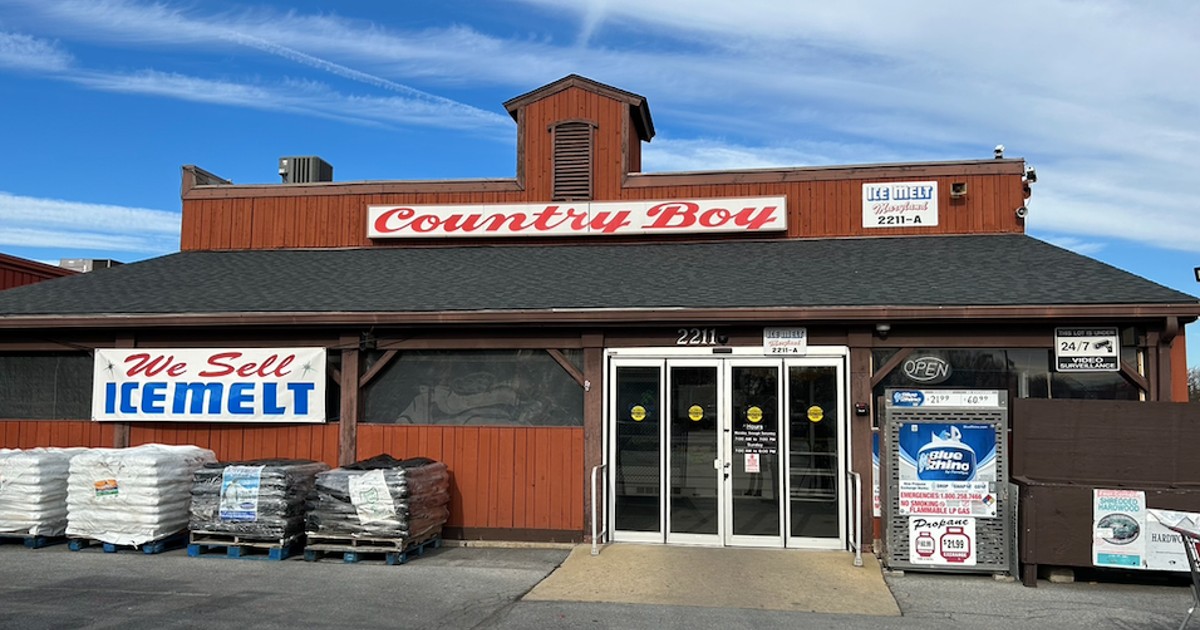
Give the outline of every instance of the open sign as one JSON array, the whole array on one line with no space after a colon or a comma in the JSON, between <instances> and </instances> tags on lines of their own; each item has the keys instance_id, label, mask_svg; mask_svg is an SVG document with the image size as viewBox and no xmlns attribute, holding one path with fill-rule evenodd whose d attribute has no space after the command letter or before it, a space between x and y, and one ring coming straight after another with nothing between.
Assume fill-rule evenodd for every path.
<instances>
[{"instance_id":1,"label":"open sign","mask_svg":"<svg viewBox=\"0 0 1200 630\"><path fill-rule=\"evenodd\" d=\"M950 376L952 372L949 362L938 356L923 356L906 360L903 364L902 371L907 378L915 382L926 384L937 384L946 381Z\"/></svg>"}]
</instances>

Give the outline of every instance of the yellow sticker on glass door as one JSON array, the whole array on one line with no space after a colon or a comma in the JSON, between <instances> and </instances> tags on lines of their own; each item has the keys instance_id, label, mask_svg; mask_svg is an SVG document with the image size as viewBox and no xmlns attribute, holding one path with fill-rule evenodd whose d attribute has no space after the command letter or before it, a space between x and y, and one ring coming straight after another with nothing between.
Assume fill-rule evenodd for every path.
<instances>
[{"instance_id":1,"label":"yellow sticker on glass door","mask_svg":"<svg viewBox=\"0 0 1200 630\"><path fill-rule=\"evenodd\" d=\"M810 421L815 423L821 421L824 417L824 413L822 408L814 405L807 409L807 416Z\"/></svg>"},{"instance_id":2,"label":"yellow sticker on glass door","mask_svg":"<svg viewBox=\"0 0 1200 630\"><path fill-rule=\"evenodd\" d=\"M702 418L703 420L704 412L703 408L699 405L692 405L688 410L688 417L693 421L700 421Z\"/></svg>"},{"instance_id":3,"label":"yellow sticker on glass door","mask_svg":"<svg viewBox=\"0 0 1200 630\"><path fill-rule=\"evenodd\" d=\"M763 416L763 412L761 408L756 406L753 406L747 409L746 415L747 419L752 423L757 423L761 421Z\"/></svg>"},{"instance_id":4,"label":"yellow sticker on glass door","mask_svg":"<svg viewBox=\"0 0 1200 630\"><path fill-rule=\"evenodd\" d=\"M636 405L631 408L630 413L631 418L636 422L640 422L645 419L646 415L646 408L640 405Z\"/></svg>"}]
</instances>

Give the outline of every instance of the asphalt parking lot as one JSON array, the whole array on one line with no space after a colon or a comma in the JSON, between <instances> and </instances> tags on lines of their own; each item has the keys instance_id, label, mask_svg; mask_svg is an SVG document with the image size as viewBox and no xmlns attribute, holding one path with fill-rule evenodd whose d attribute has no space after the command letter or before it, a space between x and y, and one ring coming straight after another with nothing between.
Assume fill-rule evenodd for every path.
<instances>
[{"instance_id":1,"label":"asphalt parking lot","mask_svg":"<svg viewBox=\"0 0 1200 630\"><path fill-rule=\"evenodd\" d=\"M444 547L396 567L375 560L348 565L335 558L312 563L296 558L281 561L229 559L220 556L191 558L182 549L152 556L129 550L108 555L95 548L72 552L64 545L35 550L11 544L0 545L0 627L7 628L298 628L775 628L1091 628L1149 629L1178 627L1192 599L1185 581L1157 576L1137 584L1082 580L1072 584L1041 583L1034 589L984 576L957 576L909 573L885 578L903 615L889 617L748 609L735 606L686 606L608 602L534 601L521 599L566 559L570 549ZM764 580L787 580L789 576L763 575Z\"/></svg>"}]
</instances>

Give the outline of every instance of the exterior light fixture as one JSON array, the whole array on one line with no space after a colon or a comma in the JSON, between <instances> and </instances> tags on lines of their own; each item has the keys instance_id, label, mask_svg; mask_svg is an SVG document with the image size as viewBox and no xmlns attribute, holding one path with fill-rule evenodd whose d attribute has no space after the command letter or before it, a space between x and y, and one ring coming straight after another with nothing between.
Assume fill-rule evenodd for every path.
<instances>
[{"instance_id":1,"label":"exterior light fixture","mask_svg":"<svg viewBox=\"0 0 1200 630\"><path fill-rule=\"evenodd\" d=\"M890 331L891 327L889 323L884 322L880 322L875 325L875 330L878 336L883 339L886 339ZM1198 270L1197 274L1200 274L1200 270Z\"/></svg>"}]
</instances>

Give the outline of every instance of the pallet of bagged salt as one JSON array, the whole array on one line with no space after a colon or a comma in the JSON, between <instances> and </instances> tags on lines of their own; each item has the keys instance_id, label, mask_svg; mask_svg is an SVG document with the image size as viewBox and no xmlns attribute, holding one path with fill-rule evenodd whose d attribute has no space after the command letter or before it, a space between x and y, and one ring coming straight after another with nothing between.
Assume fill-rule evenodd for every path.
<instances>
[{"instance_id":1,"label":"pallet of bagged salt","mask_svg":"<svg viewBox=\"0 0 1200 630\"><path fill-rule=\"evenodd\" d=\"M90 449L71 458L67 486L67 536L122 546L138 546L183 532L188 524L193 476L197 469L217 459L211 450L189 445L146 444L137 447L114 449Z\"/></svg>"},{"instance_id":2,"label":"pallet of bagged salt","mask_svg":"<svg viewBox=\"0 0 1200 630\"><path fill-rule=\"evenodd\" d=\"M194 473L189 528L193 532L234 534L246 538L285 540L304 533L306 500L314 485L317 474L329 470L328 464L307 460L270 459L239 462L208 463Z\"/></svg>"},{"instance_id":3,"label":"pallet of bagged salt","mask_svg":"<svg viewBox=\"0 0 1200 630\"><path fill-rule=\"evenodd\" d=\"M412 538L439 534L449 515L449 473L445 464L426 458L398 460L384 454L373 458L318 474L314 491L310 497L306 529L311 540L313 536L336 537Z\"/></svg>"},{"instance_id":4,"label":"pallet of bagged salt","mask_svg":"<svg viewBox=\"0 0 1200 630\"><path fill-rule=\"evenodd\" d=\"M31 449L0 449L0 537L57 537L63 535L67 527L67 481L70 458L87 450L82 448L35 448Z\"/></svg>"}]
</instances>

